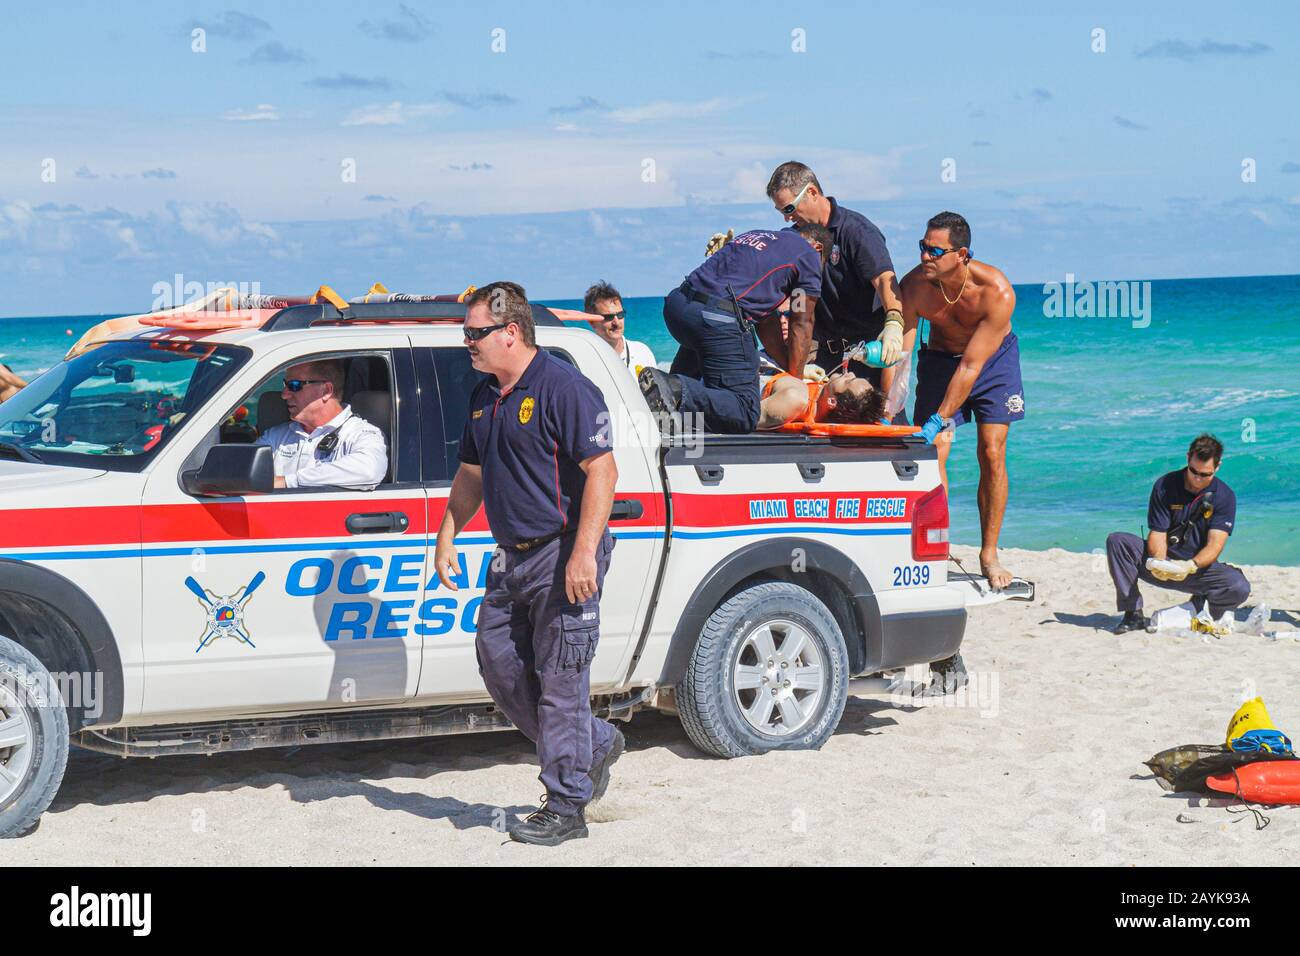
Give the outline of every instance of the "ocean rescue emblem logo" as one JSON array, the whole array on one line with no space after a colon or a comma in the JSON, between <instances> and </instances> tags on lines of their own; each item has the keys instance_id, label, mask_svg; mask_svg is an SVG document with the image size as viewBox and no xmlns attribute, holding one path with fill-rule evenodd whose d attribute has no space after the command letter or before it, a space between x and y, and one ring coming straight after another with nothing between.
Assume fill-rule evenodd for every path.
<instances>
[{"instance_id":1,"label":"ocean rescue emblem logo","mask_svg":"<svg viewBox=\"0 0 1300 956\"><path fill-rule=\"evenodd\" d=\"M535 406L535 402L534 398L530 396L525 398L521 403L518 414L518 420L521 425L525 425L531 420Z\"/></svg>"},{"instance_id":2,"label":"ocean rescue emblem logo","mask_svg":"<svg viewBox=\"0 0 1300 956\"><path fill-rule=\"evenodd\" d=\"M841 255L840 247L837 243L833 243L829 258L830 263L833 265L838 265L840 261Z\"/></svg>"},{"instance_id":3,"label":"ocean rescue emblem logo","mask_svg":"<svg viewBox=\"0 0 1300 956\"><path fill-rule=\"evenodd\" d=\"M185 579L185 585L200 601L205 608L206 618L204 629L195 653L200 652L216 638L230 637L255 648L243 619L244 611L252 595L266 579L265 573L259 570L247 585L228 596L220 596L202 587L191 575Z\"/></svg>"},{"instance_id":4,"label":"ocean rescue emblem logo","mask_svg":"<svg viewBox=\"0 0 1300 956\"><path fill-rule=\"evenodd\" d=\"M1023 397L1019 394L1014 394L1008 397L1005 404L1010 413L1019 413L1024 411L1025 405Z\"/></svg>"}]
</instances>

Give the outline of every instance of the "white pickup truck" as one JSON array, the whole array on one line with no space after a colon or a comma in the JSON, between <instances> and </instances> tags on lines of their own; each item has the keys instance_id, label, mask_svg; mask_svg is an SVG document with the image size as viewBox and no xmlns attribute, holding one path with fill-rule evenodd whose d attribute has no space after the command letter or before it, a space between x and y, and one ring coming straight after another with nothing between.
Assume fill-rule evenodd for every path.
<instances>
[{"instance_id":1,"label":"white pickup truck","mask_svg":"<svg viewBox=\"0 0 1300 956\"><path fill-rule=\"evenodd\" d=\"M151 756L510 728L481 684L474 651L475 621L494 544L481 513L456 542L465 564L455 592L440 585L431 554L454 471L468 398L476 377L462 343L463 306L450 302L299 306L240 314L246 328L205 331L157 328L125 332L51 369L0 408L0 837L22 834L35 824L60 785L70 744L123 756ZM948 510L932 447L914 439L828 439L789 434L661 438L633 378L600 339L536 306L538 344L574 364L600 388L613 415L619 483L610 526L619 543L604 587L601 642L592 667L593 706L621 720L643 706L678 714L693 743L723 758L823 744L839 722L851 678L949 658L959 650L967 618L961 589L947 584ZM387 435L390 469L384 483L369 493L330 488L273 490L271 450L251 441L287 415L280 391L287 366L328 356L347 367L346 402Z\"/></svg>"}]
</instances>

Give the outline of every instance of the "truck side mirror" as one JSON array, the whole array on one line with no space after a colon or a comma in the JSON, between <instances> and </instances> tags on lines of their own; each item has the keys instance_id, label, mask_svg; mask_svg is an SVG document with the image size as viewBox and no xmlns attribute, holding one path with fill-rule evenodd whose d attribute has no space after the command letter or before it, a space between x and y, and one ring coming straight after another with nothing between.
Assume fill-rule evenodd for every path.
<instances>
[{"instance_id":1,"label":"truck side mirror","mask_svg":"<svg viewBox=\"0 0 1300 956\"><path fill-rule=\"evenodd\" d=\"M239 444L218 444L211 446L199 470L184 473L184 484L187 492L194 495L227 496L268 493L274 490L274 469L272 448L265 445Z\"/></svg>"}]
</instances>

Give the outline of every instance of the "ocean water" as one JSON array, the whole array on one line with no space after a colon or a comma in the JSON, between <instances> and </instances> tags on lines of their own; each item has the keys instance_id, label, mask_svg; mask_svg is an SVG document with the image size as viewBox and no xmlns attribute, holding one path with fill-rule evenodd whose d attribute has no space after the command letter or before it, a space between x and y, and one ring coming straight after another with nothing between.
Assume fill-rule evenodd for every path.
<instances>
[{"instance_id":1,"label":"ocean water","mask_svg":"<svg viewBox=\"0 0 1300 956\"><path fill-rule=\"evenodd\" d=\"M1052 314L1060 296L1039 286L1018 286L1013 327L1019 337L1026 398L1026 420L1012 426L1008 446L1011 491L1001 538L1003 546L1089 552L1103 547L1106 535L1115 530L1143 531L1150 486L1159 475L1184 465L1187 444L1201 431L1212 431L1226 447L1220 476L1238 497L1238 523L1223 556L1230 562L1300 565L1300 295L1300 276L1152 281L1147 316L1098 318ZM76 338L106 315L0 319L0 360L28 378L55 363ZM963 544L979 544L974 425L959 428L950 462L953 541ZM677 347L663 325L661 298L626 298L629 336L649 343L660 363L669 362ZM552 300L548 304L580 309L580 302Z\"/></svg>"}]
</instances>

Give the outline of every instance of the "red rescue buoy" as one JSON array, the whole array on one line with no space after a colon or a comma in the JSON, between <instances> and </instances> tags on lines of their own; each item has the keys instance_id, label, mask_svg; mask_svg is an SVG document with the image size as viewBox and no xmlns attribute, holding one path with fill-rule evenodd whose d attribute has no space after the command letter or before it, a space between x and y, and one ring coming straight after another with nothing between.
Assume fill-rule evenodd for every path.
<instances>
[{"instance_id":1,"label":"red rescue buoy","mask_svg":"<svg viewBox=\"0 0 1300 956\"><path fill-rule=\"evenodd\" d=\"M1267 804L1300 804L1300 760L1266 760L1245 765L1232 772L1207 777L1205 783L1210 789L1230 795L1239 796L1247 802Z\"/></svg>"}]
</instances>

